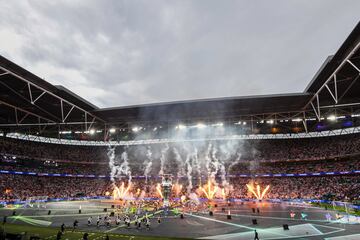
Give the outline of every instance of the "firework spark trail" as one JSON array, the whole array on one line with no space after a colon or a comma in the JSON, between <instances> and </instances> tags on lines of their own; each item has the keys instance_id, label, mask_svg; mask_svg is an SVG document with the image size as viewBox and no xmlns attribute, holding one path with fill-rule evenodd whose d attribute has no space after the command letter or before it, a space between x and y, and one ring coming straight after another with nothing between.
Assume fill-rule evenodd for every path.
<instances>
[{"instance_id":1,"label":"firework spark trail","mask_svg":"<svg viewBox=\"0 0 360 240\"><path fill-rule=\"evenodd\" d=\"M114 200L119 199L124 199L127 195L129 192L131 185L129 184L125 189L125 185L124 182L122 182L120 188L116 186L114 186L114 190L113 195Z\"/></svg>"},{"instance_id":2,"label":"firework spark trail","mask_svg":"<svg viewBox=\"0 0 360 240\"><path fill-rule=\"evenodd\" d=\"M126 175L128 178L129 185L131 183L132 179L131 170L129 164L127 151L126 150L121 154L121 158L122 162L120 166L119 167L119 174L124 175ZM120 177L121 179L121 176Z\"/></svg>"},{"instance_id":3,"label":"firework spark trail","mask_svg":"<svg viewBox=\"0 0 360 240\"><path fill-rule=\"evenodd\" d=\"M173 192L174 190L175 196L179 196L182 190L183 186L177 182L178 183L175 183L172 187Z\"/></svg>"},{"instance_id":4,"label":"firework spark trail","mask_svg":"<svg viewBox=\"0 0 360 240\"><path fill-rule=\"evenodd\" d=\"M166 142L165 149L164 147L161 151L160 164L161 164L160 167L159 175L163 175L164 173L164 169L166 158L166 153L167 153L169 149L169 146Z\"/></svg>"},{"instance_id":5,"label":"firework spark trail","mask_svg":"<svg viewBox=\"0 0 360 240\"><path fill-rule=\"evenodd\" d=\"M218 171L218 159L216 158L217 150L210 142L207 149L207 152L205 158L205 164L208 174L208 178L209 178L213 181L215 181L215 178Z\"/></svg>"},{"instance_id":6,"label":"firework spark trail","mask_svg":"<svg viewBox=\"0 0 360 240\"><path fill-rule=\"evenodd\" d=\"M112 182L116 181L115 180L115 176L117 171L117 169L115 165L115 147L113 147L109 145L107 154L109 159L110 176Z\"/></svg>"},{"instance_id":7,"label":"firework spark trail","mask_svg":"<svg viewBox=\"0 0 360 240\"><path fill-rule=\"evenodd\" d=\"M207 199L212 200L214 197L218 189L216 185L214 185L213 189L212 187L211 180L209 179L207 183L207 184L202 187L200 185L200 190L203 192Z\"/></svg>"},{"instance_id":8,"label":"firework spark trail","mask_svg":"<svg viewBox=\"0 0 360 240\"><path fill-rule=\"evenodd\" d=\"M192 163L192 168L195 168L197 174L199 179L201 179L201 168L200 163L198 157L198 150L195 146L194 149Z\"/></svg>"},{"instance_id":9,"label":"firework spark trail","mask_svg":"<svg viewBox=\"0 0 360 240\"><path fill-rule=\"evenodd\" d=\"M192 171L191 158L192 154L191 153L187 153L186 160L185 159L186 170L186 174L188 182L187 191L189 193L190 193L193 187L192 180Z\"/></svg>"},{"instance_id":10,"label":"firework spark trail","mask_svg":"<svg viewBox=\"0 0 360 240\"><path fill-rule=\"evenodd\" d=\"M157 184L156 189L160 197L163 198L163 196L161 186L160 184Z\"/></svg>"},{"instance_id":11,"label":"firework spark trail","mask_svg":"<svg viewBox=\"0 0 360 240\"><path fill-rule=\"evenodd\" d=\"M177 148L175 147L173 147L173 151L175 155L175 159L177 163L178 168L176 179L177 177L177 180L185 174L184 171L184 162Z\"/></svg>"},{"instance_id":12,"label":"firework spark trail","mask_svg":"<svg viewBox=\"0 0 360 240\"><path fill-rule=\"evenodd\" d=\"M131 171L128 160L128 156L126 150L121 154L120 162L116 157L115 151L115 147L113 147L109 146L108 152L107 154L109 158L110 176L112 182L114 183L117 179L121 179L125 174L128 178L128 181L131 182L132 178Z\"/></svg>"},{"instance_id":13,"label":"firework spark trail","mask_svg":"<svg viewBox=\"0 0 360 240\"><path fill-rule=\"evenodd\" d=\"M254 186L252 182L248 184L246 184L246 185L248 189L258 200L262 200L267 192L270 188L270 185L267 185L265 189L262 192L261 189L260 185L256 184L256 188L255 190Z\"/></svg>"},{"instance_id":14,"label":"firework spark trail","mask_svg":"<svg viewBox=\"0 0 360 240\"><path fill-rule=\"evenodd\" d=\"M152 168L153 162L151 147L149 146L146 151L146 155L147 159L144 163L145 167L144 174L146 183L147 183L149 174L150 174Z\"/></svg>"}]
</instances>

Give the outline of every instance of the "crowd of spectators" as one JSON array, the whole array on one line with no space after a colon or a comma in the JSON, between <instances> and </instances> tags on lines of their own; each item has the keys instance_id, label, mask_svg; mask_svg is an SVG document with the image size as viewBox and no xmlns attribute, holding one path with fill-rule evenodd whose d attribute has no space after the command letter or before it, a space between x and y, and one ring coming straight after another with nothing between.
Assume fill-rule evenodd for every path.
<instances>
[{"instance_id":1,"label":"crowd of spectators","mask_svg":"<svg viewBox=\"0 0 360 240\"><path fill-rule=\"evenodd\" d=\"M348 158L340 158L324 160L283 161L274 163L272 162L245 161L241 161L237 164L232 166L229 170L229 175L244 174L282 174L286 173L291 174L330 172L356 171L360 170L360 156ZM109 163L85 164L81 162L76 163L43 161L23 159L15 159L5 160L0 154L0 170L16 171L42 173L70 174L93 175L104 175L109 176L110 172ZM143 175L142 169L138 169L138 171L133 171L133 175ZM140 167L144 167L141 164Z\"/></svg>"},{"instance_id":2,"label":"crowd of spectators","mask_svg":"<svg viewBox=\"0 0 360 240\"><path fill-rule=\"evenodd\" d=\"M360 176L333 176L331 177L327 176L325 177L293 177L271 178L258 178L254 179L254 182L260 185L263 189L268 185L270 185L270 189L266 197L272 199L325 199L327 198L344 201L355 200L360 200ZM232 196L238 198L246 197L249 193L246 187L244 187L250 180L246 178L237 178L232 180L234 188L232 192Z\"/></svg>"},{"instance_id":3,"label":"crowd of spectators","mask_svg":"<svg viewBox=\"0 0 360 240\"><path fill-rule=\"evenodd\" d=\"M273 163L261 162L256 163L252 161L248 162L242 162L236 165L231 168L230 174L281 174L285 173L292 174L313 173L328 172L337 172L352 171L356 171L360 170L360 156L349 158L342 158L322 160L316 160L294 161L285 161Z\"/></svg>"},{"instance_id":4,"label":"crowd of spectators","mask_svg":"<svg viewBox=\"0 0 360 240\"><path fill-rule=\"evenodd\" d=\"M233 154L240 153L242 160L273 161L299 160L320 159L325 159L356 154L360 154L360 134L351 134L347 135L326 137L308 138L276 139L264 140L240 140L216 142L212 143L214 146L218 146L218 153L220 154L222 149L229 151ZM34 142L2 137L0 140L0 154L5 154L36 159L77 162L108 162L109 159L107 155L108 147L102 146L83 146ZM115 150L120 152L126 149L129 153L129 158L138 159L146 159L146 149L150 149L154 154L160 157L162 150L167 147L171 149L176 148L181 155L185 152L183 143L166 144L153 144L145 146L141 145L137 145L124 147L120 146ZM197 146L199 154L207 150L207 144L194 142L189 145ZM231 145L231 149L227 146Z\"/></svg>"},{"instance_id":5,"label":"crowd of spectators","mask_svg":"<svg viewBox=\"0 0 360 240\"><path fill-rule=\"evenodd\" d=\"M230 180L232 189L227 197L234 198L254 198L247 189L246 185L250 182L260 185L263 189L270 184L270 189L265 197L272 199L322 199L326 198L344 201L360 200L360 175L355 176L300 177L264 178L249 179L251 178L234 178ZM57 198L106 196L112 193L113 189L113 185L109 179L53 177L46 177L7 175L0 175L0 200L11 200L16 199L25 200L30 197L39 196L46 196L50 198ZM146 183L144 179L133 179L131 190L133 194L145 191L143 197L159 197L156 186L161 180L151 180ZM197 191L199 186L194 183L192 191L198 193L199 197L203 197L201 191ZM187 189L185 180L183 184L182 194L186 194Z\"/></svg>"},{"instance_id":6,"label":"crowd of spectators","mask_svg":"<svg viewBox=\"0 0 360 240\"><path fill-rule=\"evenodd\" d=\"M12 155L20 157L24 157L33 159L52 160L60 160L72 162L102 162L107 160L106 148L102 147L94 147L74 145L66 145L45 143L29 141L2 137L4 138L0 138L0 153L3 154Z\"/></svg>"},{"instance_id":7,"label":"crowd of spectators","mask_svg":"<svg viewBox=\"0 0 360 240\"><path fill-rule=\"evenodd\" d=\"M360 134L355 134L341 136L297 139L259 140L245 140L234 142L212 143L213 149L209 152L210 143L189 145L175 144L158 144L122 147L116 147L116 162L120 163L124 161L122 152L126 151L126 158L133 175L143 175L146 161L153 161L151 175L157 175L162 161L169 166L167 170L177 172L189 155L189 149L196 149L199 159L211 158L210 161L221 161L226 156L228 160L223 162L229 174L252 174L300 173L333 172L360 170ZM75 146L33 142L0 137L0 170L7 170L28 172L93 175L110 175L109 165L108 148L97 146ZM112 192L113 187L109 179L64 177L52 177L0 174L0 199L25 199L32 196L47 196L51 198L86 196L104 196L108 192ZM320 199L327 195L331 195L338 200L359 199L360 175L309 177L281 177L257 178L253 180L262 185L271 185L267 198L305 198ZM230 178L230 182L234 188L230 196L239 198L250 197L245 184L252 179L248 178ZM144 180L133 179L134 188L145 189L148 196L157 196L156 182L144 183ZM187 177L180 179L187 185ZM241 155L236 163L235 158ZM199 187L194 183L194 188ZM230 148L231 154L227 152Z\"/></svg>"}]
</instances>

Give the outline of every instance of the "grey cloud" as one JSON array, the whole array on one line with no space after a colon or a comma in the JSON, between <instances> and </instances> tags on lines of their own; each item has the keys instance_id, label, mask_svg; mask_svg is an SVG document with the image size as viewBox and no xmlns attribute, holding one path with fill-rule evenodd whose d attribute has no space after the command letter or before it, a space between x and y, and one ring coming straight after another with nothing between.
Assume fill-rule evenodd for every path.
<instances>
[{"instance_id":1,"label":"grey cloud","mask_svg":"<svg viewBox=\"0 0 360 240\"><path fill-rule=\"evenodd\" d=\"M215 97L294 92L303 90L326 57L336 51L358 21L359 1L208 1L117 1L38 1L3 1L0 11L0 34L2 29L15 31L24 44L19 50L17 55L10 55L10 43L3 43L0 52L28 69L54 83L63 84L70 89L80 89L97 88L106 93L93 94L90 90L80 90L76 93L94 103L105 107L135 104ZM86 80L69 79L74 72ZM60 69L56 74L47 72L46 67ZM72 71L67 76L64 71ZM45 68L39 71L39 66Z\"/></svg>"}]
</instances>

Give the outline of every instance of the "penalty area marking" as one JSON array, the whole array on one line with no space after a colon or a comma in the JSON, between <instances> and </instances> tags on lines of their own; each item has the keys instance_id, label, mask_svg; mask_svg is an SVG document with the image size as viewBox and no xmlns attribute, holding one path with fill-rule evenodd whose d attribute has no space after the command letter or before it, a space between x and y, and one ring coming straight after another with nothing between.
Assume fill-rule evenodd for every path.
<instances>
[{"instance_id":1,"label":"penalty area marking","mask_svg":"<svg viewBox=\"0 0 360 240\"><path fill-rule=\"evenodd\" d=\"M250 230L259 230L259 228L254 228L243 225L233 223L220 220L206 217L197 215L184 213L185 215L198 218L205 220L216 222L224 224L241 228L244 228ZM285 234L278 234L284 236L285 238L289 236ZM266 229L260 229L263 231L269 231Z\"/></svg>"}]
</instances>

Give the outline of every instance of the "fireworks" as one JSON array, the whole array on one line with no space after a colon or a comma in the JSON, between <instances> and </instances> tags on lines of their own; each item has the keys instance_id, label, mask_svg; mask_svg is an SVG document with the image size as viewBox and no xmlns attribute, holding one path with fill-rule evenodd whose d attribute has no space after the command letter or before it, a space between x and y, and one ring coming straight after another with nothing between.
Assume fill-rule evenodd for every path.
<instances>
[{"instance_id":1,"label":"fireworks","mask_svg":"<svg viewBox=\"0 0 360 240\"><path fill-rule=\"evenodd\" d=\"M182 190L183 186L180 184L177 183L172 186L172 190L174 191L175 195L175 196L179 196Z\"/></svg>"},{"instance_id":2,"label":"fireworks","mask_svg":"<svg viewBox=\"0 0 360 240\"><path fill-rule=\"evenodd\" d=\"M226 195L225 188L222 188L221 191L221 193L223 200L226 200Z\"/></svg>"},{"instance_id":3,"label":"fireworks","mask_svg":"<svg viewBox=\"0 0 360 240\"><path fill-rule=\"evenodd\" d=\"M265 195L268 191L270 187L270 185L267 185L265 189L262 192L261 189L260 185L256 184L256 190L254 187L253 183L249 183L251 184L246 184L247 187L250 193L252 193L258 200L262 200L263 199Z\"/></svg>"},{"instance_id":4,"label":"fireworks","mask_svg":"<svg viewBox=\"0 0 360 240\"><path fill-rule=\"evenodd\" d=\"M162 192L161 185L159 184L157 184L156 189L161 199L162 197L163 199L163 193Z\"/></svg>"},{"instance_id":5,"label":"fireworks","mask_svg":"<svg viewBox=\"0 0 360 240\"><path fill-rule=\"evenodd\" d=\"M200 185L200 190L204 193L207 199L212 200L214 197L218 189L217 186L212 187L211 181L209 180L208 179L208 183L202 187Z\"/></svg>"},{"instance_id":6,"label":"fireworks","mask_svg":"<svg viewBox=\"0 0 360 240\"><path fill-rule=\"evenodd\" d=\"M120 188L115 185L114 186L113 196L114 200L120 199L124 199L129 193L129 191L131 186L129 183L127 187L125 187L125 183L123 181L120 186Z\"/></svg>"}]
</instances>

